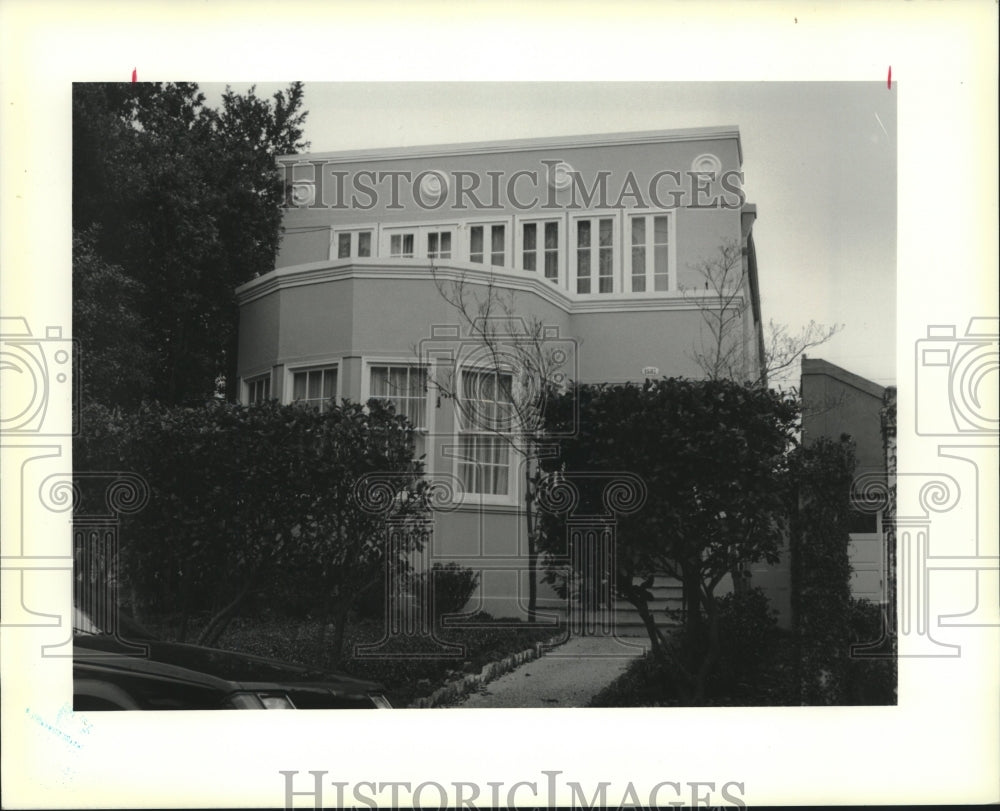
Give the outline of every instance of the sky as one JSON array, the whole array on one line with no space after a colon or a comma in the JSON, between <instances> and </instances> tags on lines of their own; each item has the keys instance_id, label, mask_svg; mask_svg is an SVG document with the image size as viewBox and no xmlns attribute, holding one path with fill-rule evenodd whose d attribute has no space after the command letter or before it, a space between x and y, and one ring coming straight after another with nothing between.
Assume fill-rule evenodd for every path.
<instances>
[{"instance_id":1,"label":"sky","mask_svg":"<svg viewBox=\"0 0 1000 811\"><path fill-rule=\"evenodd\" d=\"M314 152L518 138L730 125L740 128L744 160L744 191L759 213L754 228L764 322L775 321L796 333L811 321L844 327L829 342L809 352L880 384L896 384L896 94L883 82L579 82L305 83L306 137ZM209 105L216 105L225 85L200 84ZM279 83L258 83L257 95L268 95L287 86ZM244 92L249 84L232 84L233 90Z\"/></svg>"}]
</instances>

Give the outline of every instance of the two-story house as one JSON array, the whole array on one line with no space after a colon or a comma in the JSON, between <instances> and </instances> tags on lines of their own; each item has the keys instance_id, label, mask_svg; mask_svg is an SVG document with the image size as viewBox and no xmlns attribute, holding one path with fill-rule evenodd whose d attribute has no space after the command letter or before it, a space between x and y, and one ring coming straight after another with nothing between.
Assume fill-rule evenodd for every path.
<instances>
[{"instance_id":1,"label":"two-story house","mask_svg":"<svg viewBox=\"0 0 1000 811\"><path fill-rule=\"evenodd\" d=\"M481 571L481 606L497 616L522 616L526 597L523 459L502 432L516 432L516 425L486 425L468 414L509 414L510 369L477 347L476 332L445 293L460 290L473 302L497 300L489 315L518 316L528 325L541 325L560 365L559 379L589 382L624 382L659 376L703 376L695 357L705 336L705 313L719 302L699 267L718 258L722 246L737 246L740 320L735 333L740 361L751 374L762 352L761 318L752 232L756 213L742 192L740 135L736 127L707 128L295 155L278 159L289 190L283 240L274 270L239 287L240 323L239 366L244 402L268 398L324 405L331 398L389 397L419 430L427 475L451 481L452 509L438 513L429 560L458 562ZM518 328L504 327L504 340L515 341Z\"/></svg>"}]
</instances>

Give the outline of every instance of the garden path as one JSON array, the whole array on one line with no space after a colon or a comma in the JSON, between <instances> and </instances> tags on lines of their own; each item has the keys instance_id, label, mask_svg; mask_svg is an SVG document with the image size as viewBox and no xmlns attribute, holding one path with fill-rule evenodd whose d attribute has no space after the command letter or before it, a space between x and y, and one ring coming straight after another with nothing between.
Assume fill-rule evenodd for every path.
<instances>
[{"instance_id":1,"label":"garden path","mask_svg":"<svg viewBox=\"0 0 1000 811\"><path fill-rule=\"evenodd\" d=\"M642 654L649 642L640 638L620 640L606 637L578 636L545 653L541 658L533 660L483 686L482 690L471 694L455 706L463 708L509 708L576 707L586 706L590 699L625 671L635 658Z\"/></svg>"}]
</instances>

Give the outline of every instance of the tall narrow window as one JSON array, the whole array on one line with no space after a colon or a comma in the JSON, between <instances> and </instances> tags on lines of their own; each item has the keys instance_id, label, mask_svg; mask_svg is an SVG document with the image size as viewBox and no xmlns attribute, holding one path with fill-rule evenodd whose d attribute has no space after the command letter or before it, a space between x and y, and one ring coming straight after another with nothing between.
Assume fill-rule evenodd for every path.
<instances>
[{"instance_id":1,"label":"tall narrow window","mask_svg":"<svg viewBox=\"0 0 1000 811\"><path fill-rule=\"evenodd\" d=\"M481 263L484 261L483 248L483 226L472 226L470 230L470 254L469 258L471 262Z\"/></svg>"},{"instance_id":2,"label":"tall narrow window","mask_svg":"<svg viewBox=\"0 0 1000 811\"><path fill-rule=\"evenodd\" d=\"M337 371L335 367L328 367L296 371L292 374L292 402L315 407L324 412L332 405L332 399L336 393Z\"/></svg>"},{"instance_id":3,"label":"tall narrow window","mask_svg":"<svg viewBox=\"0 0 1000 811\"><path fill-rule=\"evenodd\" d=\"M599 219L599 257L598 261L599 279L599 293L611 293L613 289L613 226L612 219Z\"/></svg>"},{"instance_id":4,"label":"tall narrow window","mask_svg":"<svg viewBox=\"0 0 1000 811\"><path fill-rule=\"evenodd\" d=\"M505 263L505 229L503 225L493 225L491 228L492 233L491 244L491 264L495 266L503 266Z\"/></svg>"},{"instance_id":5,"label":"tall narrow window","mask_svg":"<svg viewBox=\"0 0 1000 811\"><path fill-rule=\"evenodd\" d=\"M358 233L358 250L357 255L360 257L370 257L371 253L372 231L363 231Z\"/></svg>"},{"instance_id":6,"label":"tall narrow window","mask_svg":"<svg viewBox=\"0 0 1000 811\"><path fill-rule=\"evenodd\" d=\"M558 280L558 264L559 260L558 251L558 231L559 227L558 222L545 222L544 263L544 272L545 278L555 282Z\"/></svg>"},{"instance_id":7,"label":"tall narrow window","mask_svg":"<svg viewBox=\"0 0 1000 811\"><path fill-rule=\"evenodd\" d=\"M427 395L427 371L423 367L402 365L382 365L370 367L370 396L391 402L395 407L396 413L405 416L416 431L414 435L415 456L416 460L425 455L427 446L426 435L428 428Z\"/></svg>"},{"instance_id":8,"label":"tall narrow window","mask_svg":"<svg viewBox=\"0 0 1000 811\"><path fill-rule=\"evenodd\" d=\"M632 217L631 224L632 245L631 256L631 274L632 292L646 292L646 217Z\"/></svg>"},{"instance_id":9,"label":"tall narrow window","mask_svg":"<svg viewBox=\"0 0 1000 811\"><path fill-rule=\"evenodd\" d=\"M591 222L587 220L578 220L577 225L577 292L583 294L589 294L591 290Z\"/></svg>"},{"instance_id":10,"label":"tall narrow window","mask_svg":"<svg viewBox=\"0 0 1000 811\"><path fill-rule=\"evenodd\" d=\"M522 263L524 270L529 271L533 271L537 269L537 223L525 223L522 230L523 240Z\"/></svg>"},{"instance_id":11,"label":"tall narrow window","mask_svg":"<svg viewBox=\"0 0 1000 811\"><path fill-rule=\"evenodd\" d=\"M636 215L631 218L631 292L644 292L651 290L660 292L670 290L670 215Z\"/></svg>"},{"instance_id":12,"label":"tall narrow window","mask_svg":"<svg viewBox=\"0 0 1000 811\"><path fill-rule=\"evenodd\" d=\"M505 435L512 430L511 422L513 411L510 393L513 380L510 375L483 371L462 371L459 410L459 455L458 474L466 493L507 496L510 486L510 446Z\"/></svg>"},{"instance_id":13,"label":"tall narrow window","mask_svg":"<svg viewBox=\"0 0 1000 811\"><path fill-rule=\"evenodd\" d=\"M349 258L351 255L351 247L352 235L349 233L340 233L338 236L338 258Z\"/></svg>"},{"instance_id":14,"label":"tall narrow window","mask_svg":"<svg viewBox=\"0 0 1000 811\"><path fill-rule=\"evenodd\" d=\"M597 293L612 293L614 289L615 260L614 255L614 220L609 217L579 219L576 223L576 261L577 293L594 293L593 279L595 268L597 279Z\"/></svg>"},{"instance_id":15,"label":"tall narrow window","mask_svg":"<svg viewBox=\"0 0 1000 811\"><path fill-rule=\"evenodd\" d=\"M542 223L530 222L522 224L522 268L527 271L533 271L543 267L545 278L556 283L558 279L558 222L551 221ZM543 234L540 245L540 229Z\"/></svg>"}]
</instances>

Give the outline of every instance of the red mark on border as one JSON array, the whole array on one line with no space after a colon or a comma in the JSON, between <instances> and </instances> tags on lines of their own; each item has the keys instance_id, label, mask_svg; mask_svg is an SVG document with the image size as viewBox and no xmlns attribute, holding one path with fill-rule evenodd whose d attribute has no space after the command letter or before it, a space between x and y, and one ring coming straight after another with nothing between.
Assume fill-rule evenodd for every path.
<instances>
[{"instance_id":1,"label":"red mark on border","mask_svg":"<svg viewBox=\"0 0 1000 811\"><path fill-rule=\"evenodd\" d=\"M137 81L137 71L134 67L131 78L132 83L136 83Z\"/></svg>"},{"instance_id":2,"label":"red mark on border","mask_svg":"<svg viewBox=\"0 0 1000 811\"><path fill-rule=\"evenodd\" d=\"M892 70L890 65L888 69L887 84L887 89L891 91L892 79Z\"/></svg>"}]
</instances>

